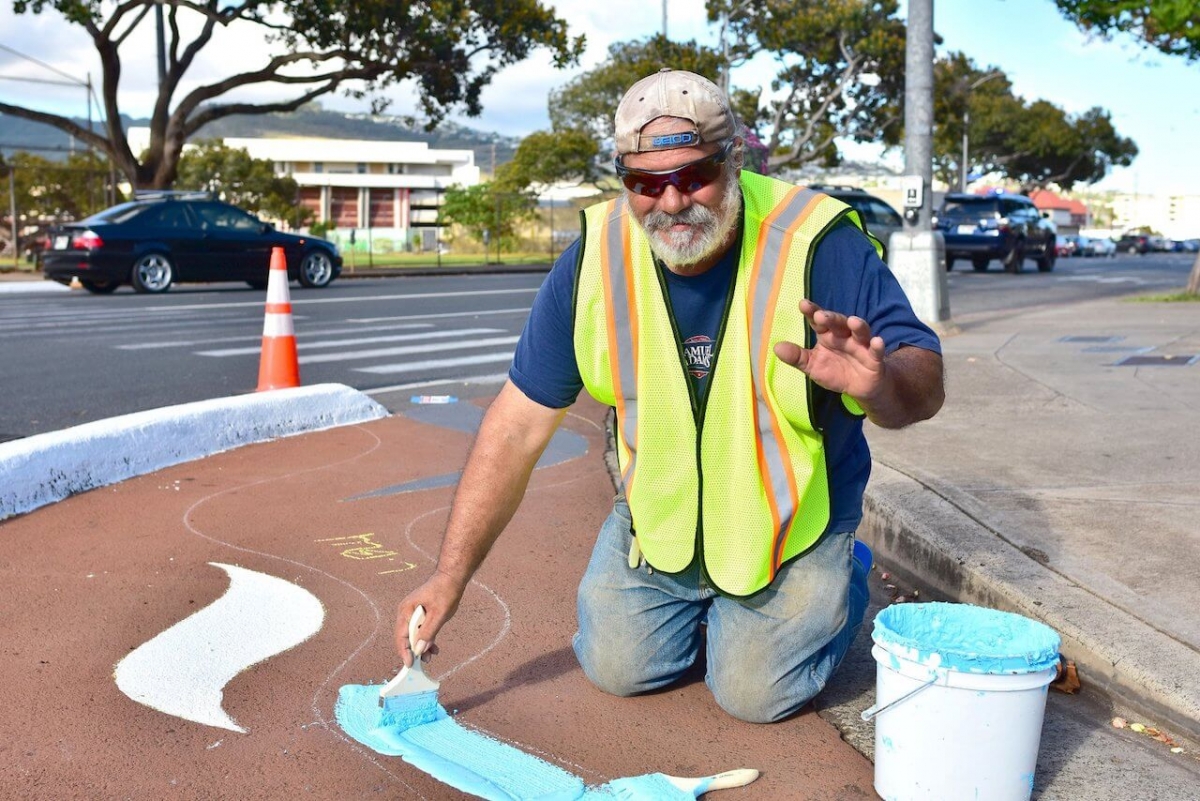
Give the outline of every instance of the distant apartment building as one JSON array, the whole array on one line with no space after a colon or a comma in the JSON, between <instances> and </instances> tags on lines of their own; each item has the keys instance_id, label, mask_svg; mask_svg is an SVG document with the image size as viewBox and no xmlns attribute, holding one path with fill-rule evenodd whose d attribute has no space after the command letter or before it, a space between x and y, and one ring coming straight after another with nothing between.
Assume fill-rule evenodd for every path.
<instances>
[{"instance_id":1,"label":"distant apartment building","mask_svg":"<svg viewBox=\"0 0 1200 801\"><path fill-rule=\"evenodd\" d=\"M1121 232L1137 228L1147 227L1168 238L1180 240L1200 237L1200 195L1171 195L1115 194L1111 199L1114 218L1113 231Z\"/></svg>"},{"instance_id":2,"label":"distant apartment building","mask_svg":"<svg viewBox=\"0 0 1200 801\"><path fill-rule=\"evenodd\" d=\"M480 182L480 169L475 165L474 152L468 149L432 149L424 142L299 138L228 138L223 139L225 146L246 150L252 158L272 161L277 174L291 176L299 186L299 204L314 211L314 221L335 225L328 237L346 246L353 231L359 248L371 247L376 250L435 249L439 240L438 211L445 188L455 185L471 186ZM148 129L130 129L130 142L135 152L148 144Z\"/></svg>"}]
</instances>

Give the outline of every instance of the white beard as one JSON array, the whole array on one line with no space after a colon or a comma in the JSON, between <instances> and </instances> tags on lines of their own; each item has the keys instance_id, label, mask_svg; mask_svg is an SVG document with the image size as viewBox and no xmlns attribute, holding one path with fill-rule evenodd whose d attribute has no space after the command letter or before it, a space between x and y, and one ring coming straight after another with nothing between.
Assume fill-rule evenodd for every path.
<instances>
[{"instance_id":1,"label":"white beard","mask_svg":"<svg viewBox=\"0 0 1200 801\"><path fill-rule=\"evenodd\" d=\"M725 242L738 220L741 200L741 191L736 169L729 169L726 175L726 189L715 212L697 203L674 215L661 211L650 211L642 219L635 218L647 236L652 252L669 266L685 268L699 263L714 255ZM672 231L671 227L677 224L687 224L693 227L685 231Z\"/></svg>"}]
</instances>

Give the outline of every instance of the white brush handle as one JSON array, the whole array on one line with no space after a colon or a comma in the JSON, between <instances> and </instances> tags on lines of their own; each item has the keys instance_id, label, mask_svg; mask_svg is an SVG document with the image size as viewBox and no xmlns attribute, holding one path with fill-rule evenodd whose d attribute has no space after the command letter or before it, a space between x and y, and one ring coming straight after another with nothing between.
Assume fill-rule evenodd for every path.
<instances>
[{"instance_id":1,"label":"white brush handle","mask_svg":"<svg viewBox=\"0 0 1200 801\"><path fill-rule=\"evenodd\" d=\"M667 780L676 787L684 791L694 793L698 790L705 792L744 786L756 780L760 774L758 770L752 769L736 769L717 774L712 776L696 778L678 777L663 775Z\"/></svg>"},{"instance_id":2,"label":"white brush handle","mask_svg":"<svg viewBox=\"0 0 1200 801\"><path fill-rule=\"evenodd\" d=\"M418 606L410 618L408 630L410 648L413 652L413 665L409 667L403 667L395 677L381 688L380 695L381 700L397 695L438 689L439 683L427 677L424 673L419 656L415 650L415 645L418 635L418 630L425 618L425 612L422 606Z\"/></svg>"},{"instance_id":3,"label":"white brush handle","mask_svg":"<svg viewBox=\"0 0 1200 801\"><path fill-rule=\"evenodd\" d=\"M418 630L425 619L425 611L423 606L418 605L410 618L408 629L409 643L415 662L419 656L416 652L416 644L418 641Z\"/></svg>"}]
</instances>

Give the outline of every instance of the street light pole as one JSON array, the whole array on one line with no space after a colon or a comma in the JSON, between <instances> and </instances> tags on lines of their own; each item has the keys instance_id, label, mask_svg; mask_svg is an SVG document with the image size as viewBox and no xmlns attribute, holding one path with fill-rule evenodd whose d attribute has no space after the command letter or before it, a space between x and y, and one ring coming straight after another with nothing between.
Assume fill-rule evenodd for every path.
<instances>
[{"instance_id":1,"label":"street light pole","mask_svg":"<svg viewBox=\"0 0 1200 801\"><path fill-rule=\"evenodd\" d=\"M980 85L988 80L1001 76L1003 72L992 71L975 80L966 89L966 97L964 102L961 162L959 166L960 179L959 184L961 193L965 193L967 189L969 168L969 140L970 106L971 92Z\"/></svg>"}]
</instances>

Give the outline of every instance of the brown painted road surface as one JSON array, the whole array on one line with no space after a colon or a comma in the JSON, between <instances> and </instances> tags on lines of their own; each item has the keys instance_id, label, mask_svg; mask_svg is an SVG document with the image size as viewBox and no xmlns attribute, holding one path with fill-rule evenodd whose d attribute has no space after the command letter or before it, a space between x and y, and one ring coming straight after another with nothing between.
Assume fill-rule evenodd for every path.
<instances>
[{"instance_id":1,"label":"brown painted road surface","mask_svg":"<svg viewBox=\"0 0 1200 801\"><path fill-rule=\"evenodd\" d=\"M337 691L342 684L382 682L400 666L391 641L395 603L429 573L453 492L445 486L348 501L364 493L455 472L465 459L471 435L396 415L388 419L249 446L92 491L0 524L0 630L3 634L0 734L0 798L351 798L450 799L464 796L395 757L382 757L346 739L332 718ZM444 632L430 674L442 677L441 701L461 722L565 768L590 784L653 772L699 776L739 767L759 768L763 776L749 788L721 791L714 799L873 799L871 764L810 709L778 725L752 725L733 720L715 705L698 669L685 683L652 695L625 699L604 695L586 681L569 647L575 627L575 590L613 493L604 461L603 409L587 400L573 408L564 426L587 440L587 454L535 472L525 503L468 590L456 618ZM291 582L321 600L325 623L312 638L246 669L224 687L223 709L247 732L240 733L175 717L133 701L116 687L113 666L137 647L222 597L231 578L211 563L231 564Z\"/></svg>"}]
</instances>

